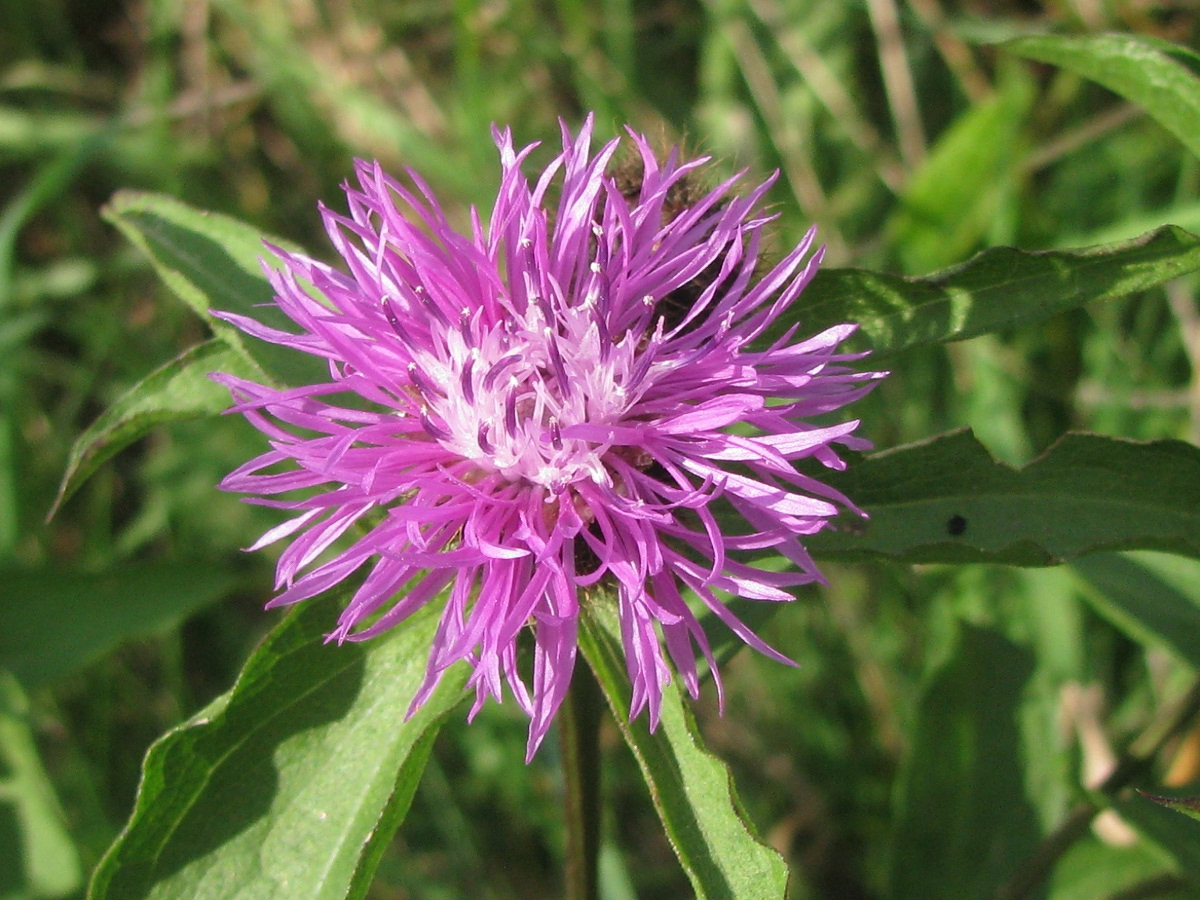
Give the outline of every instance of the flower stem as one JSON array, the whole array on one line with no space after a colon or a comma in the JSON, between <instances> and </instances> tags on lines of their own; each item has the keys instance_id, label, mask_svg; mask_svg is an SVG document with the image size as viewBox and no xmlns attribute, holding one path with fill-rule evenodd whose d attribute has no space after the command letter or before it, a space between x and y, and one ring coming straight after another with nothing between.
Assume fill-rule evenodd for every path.
<instances>
[{"instance_id":1,"label":"flower stem","mask_svg":"<svg viewBox=\"0 0 1200 900\"><path fill-rule=\"evenodd\" d=\"M598 900L598 862L600 831L600 784L601 778L599 729L603 704L599 689L591 670L585 665L575 666L568 695L559 713L559 722L564 773L564 799L566 823L566 900Z\"/></svg>"}]
</instances>

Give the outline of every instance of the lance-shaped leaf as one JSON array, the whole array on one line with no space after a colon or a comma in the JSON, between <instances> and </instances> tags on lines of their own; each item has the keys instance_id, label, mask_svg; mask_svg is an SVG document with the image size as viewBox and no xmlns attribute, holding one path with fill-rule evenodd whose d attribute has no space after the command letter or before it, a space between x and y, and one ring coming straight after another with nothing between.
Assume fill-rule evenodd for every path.
<instances>
[{"instance_id":1,"label":"lance-shaped leaf","mask_svg":"<svg viewBox=\"0 0 1200 900\"><path fill-rule=\"evenodd\" d=\"M929 678L918 708L912 745L900 775L889 897L899 900L933 900L996 896L996 890L1036 849L1040 830L1037 815L1023 784L1025 751L1020 731L1026 687L1034 671L1033 654L993 631L963 625L951 657Z\"/></svg>"},{"instance_id":2,"label":"lance-shaped leaf","mask_svg":"<svg viewBox=\"0 0 1200 900\"><path fill-rule=\"evenodd\" d=\"M1129 845L1115 845L1104 842L1093 833L1078 839L1064 854L1047 880L1046 900L1074 900L1078 898L1118 897L1151 884L1161 883L1160 879L1170 876L1174 867L1159 848L1146 841L1139 841Z\"/></svg>"},{"instance_id":3,"label":"lance-shaped leaf","mask_svg":"<svg viewBox=\"0 0 1200 900\"><path fill-rule=\"evenodd\" d=\"M1145 838L1172 857L1182 875L1192 882L1190 891L1193 897L1196 889L1200 884L1200 828L1187 817L1176 814L1183 811L1176 806L1162 803L1163 798L1143 794L1127 796L1119 799L1112 805L1122 819L1135 828ZM1187 896L1187 892L1182 891L1176 896Z\"/></svg>"},{"instance_id":4,"label":"lance-shaped leaf","mask_svg":"<svg viewBox=\"0 0 1200 900\"><path fill-rule=\"evenodd\" d=\"M238 352L220 340L211 340L190 349L149 375L124 394L75 440L51 515L109 458L160 425L219 413L231 405L230 392L207 377L214 371L225 372L249 378L262 374Z\"/></svg>"},{"instance_id":5,"label":"lance-shaped leaf","mask_svg":"<svg viewBox=\"0 0 1200 900\"><path fill-rule=\"evenodd\" d=\"M788 870L780 856L761 842L750 824L745 820L728 768L706 750L677 683L664 688L661 718L657 731L651 734L645 715L629 722L631 691L626 671L615 607L599 597L587 606L581 620L580 645L648 785L651 798L677 856L698 898L784 898L787 888Z\"/></svg>"},{"instance_id":6,"label":"lance-shaped leaf","mask_svg":"<svg viewBox=\"0 0 1200 900\"><path fill-rule=\"evenodd\" d=\"M87 572L73 571L60 565L37 568L0 568L0 584L4 584L4 595L0 602L0 665L12 671L28 689L48 684L93 661L125 640L164 631L204 606L217 602L239 583L235 573L199 560L168 561L124 562L106 570Z\"/></svg>"},{"instance_id":7,"label":"lance-shaped leaf","mask_svg":"<svg viewBox=\"0 0 1200 900\"><path fill-rule=\"evenodd\" d=\"M876 454L824 479L849 495L871 516L867 522L847 521L843 530L816 535L807 542L812 553L823 555L880 555L910 562L996 562L1020 565L1050 565L1097 550L1148 549L1200 556L1200 449L1184 442L1168 440L1145 443L1087 434L1067 434L1023 469L1014 469L995 460L967 429Z\"/></svg>"},{"instance_id":8,"label":"lance-shaped leaf","mask_svg":"<svg viewBox=\"0 0 1200 900\"><path fill-rule=\"evenodd\" d=\"M1011 193L1014 176L1022 157L1019 148L1024 125L1035 93L1028 77L1008 77L992 97L973 106L956 119L938 139L924 163L915 171L887 225L887 239L908 272L925 272L963 260L982 243L983 238L996 219L998 207L1006 193Z\"/></svg>"},{"instance_id":9,"label":"lance-shaped leaf","mask_svg":"<svg viewBox=\"0 0 1200 900\"><path fill-rule=\"evenodd\" d=\"M19 686L9 673L0 669L0 898L56 898L71 895L81 887L83 878L78 852L68 832L50 780L42 765L29 721L27 702Z\"/></svg>"},{"instance_id":10,"label":"lance-shaped leaf","mask_svg":"<svg viewBox=\"0 0 1200 900\"><path fill-rule=\"evenodd\" d=\"M1096 82L1142 107L1158 122L1177 137L1196 155L1200 155L1200 57L1192 50L1152 38L1117 34L1084 36L1040 35L1018 38L1001 44L1003 49L1020 56L1059 66Z\"/></svg>"},{"instance_id":11,"label":"lance-shaped leaf","mask_svg":"<svg viewBox=\"0 0 1200 900\"><path fill-rule=\"evenodd\" d=\"M1084 595L1099 613L1144 647L1166 649L1195 668L1200 669L1200 562L1182 557L1151 553L1112 554L1098 553L1073 561L1070 567L1086 581Z\"/></svg>"},{"instance_id":12,"label":"lance-shaped leaf","mask_svg":"<svg viewBox=\"0 0 1200 900\"><path fill-rule=\"evenodd\" d=\"M295 327L273 304L274 293L262 270L262 260L275 263L263 244L264 235L251 225L215 213L200 211L169 197L129 191L118 192L104 210L104 216L149 257L159 275L173 292L203 318L218 336L264 372L265 377L279 385L301 385L327 378L326 365L308 355L248 337L211 314L212 309L245 315L282 330ZM272 243L291 248L286 242L272 238Z\"/></svg>"},{"instance_id":13,"label":"lance-shaped leaf","mask_svg":"<svg viewBox=\"0 0 1200 900\"><path fill-rule=\"evenodd\" d=\"M1191 796L1187 797L1173 797L1150 794L1143 791L1137 791L1145 798L1165 807L1179 812L1196 821L1200 821L1200 797Z\"/></svg>"},{"instance_id":14,"label":"lance-shaped leaf","mask_svg":"<svg viewBox=\"0 0 1200 900\"><path fill-rule=\"evenodd\" d=\"M323 637L334 625L337 603L312 600L286 618L249 660L233 690L188 722L164 736L149 750L133 817L96 871L90 896L96 900L215 897L269 898L344 898L352 888L361 894L379 857L381 830L396 829L408 806L442 716L461 699L467 673L460 667L447 672L436 692L410 721L403 717L421 679L438 618L436 608L423 609L402 627L366 644L325 645Z\"/></svg>"},{"instance_id":15,"label":"lance-shaped leaf","mask_svg":"<svg viewBox=\"0 0 1200 900\"><path fill-rule=\"evenodd\" d=\"M1031 252L1005 247L986 250L961 265L917 279L858 269L829 269L820 271L796 304L773 325L772 336L798 321L808 333L846 321L859 323L867 344L878 354L898 352L912 347L954 341L1036 324L1058 313L1094 301L1110 300L1163 284L1176 277L1200 269L1200 237L1170 225L1129 241L1076 250Z\"/></svg>"}]
</instances>

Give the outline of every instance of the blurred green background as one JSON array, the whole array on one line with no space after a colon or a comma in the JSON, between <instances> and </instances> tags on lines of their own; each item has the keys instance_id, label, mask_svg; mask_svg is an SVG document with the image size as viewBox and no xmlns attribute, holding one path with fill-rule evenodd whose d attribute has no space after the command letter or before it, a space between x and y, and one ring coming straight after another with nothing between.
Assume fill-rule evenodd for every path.
<instances>
[{"instance_id":1,"label":"blurred green background","mask_svg":"<svg viewBox=\"0 0 1200 900\"><path fill-rule=\"evenodd\" d=\"M118 188L158 191L250 222L329 258L315 203L337 207L355 155L420 171L458 222L474 202L486 209L499 172L489 126L511 124L519 143L556 140L559 116L574 126L592 109L604 137L629 124L661 143L712 155L719 171L782 172L771 196L781 248L817 223L831 264L924 275L989 246L1074 247L1131 237L1166 221L1200 231L1200 166L1169 133L1113 94L1071 74L1003 55L993 43L1032 30L1137 33L1195 47L1200 24L1196 3L1143 0L409 0L405 2L0 0L0 669L0 785L14 801L0 808L0 897L73 897L129 813L149 741L229 687L247 653L280 614L260 611L272 588L269 557L238 553L277 518L213 488L223 474L258 451L258 436L238 419L175 424L139 441L97 472L47 523L74 438L131 385L206 335L100 213ZM713 750L730 763L751 816L792 865L795 897L863 898L904 894L904 858L932 810L906 803L936 721L938 691L963 691L995 667L1033 667L1022 698L992 692L964 705L1014 705L1038 788L1028 831L1031 842L1060 819L1104 747L1125 745L1190 670L1098 617L1079 571L829 566L832 587L781 611L767 629L770 641L802 664L793 671L741 653L729 666L730 698L724 720L707 694L696 708ZM894 374L856 413L879 448L969 425L1000 460L1022 464L1070 428L1131 437L1200 439L1200 324L1194 282L1062 315L1038 329L905 353L887 361ZM523 766L524 723L512 709L490 707L471 728L453 717L371 894L377 899L557 896L563 848L555 749ZM606 733L609 816L602 866L606 897L673 898L689 890L615 730ZM1047 896L1107 896L1127 884L1157 883L1165 896L1191 896L1169 858L1143 842L1118 843L1090 836L1057 868ZM964 639L980 672L941 666ZM961 630L961 622L992 626L1003 648Z\"/></svg>"}]
</instances>

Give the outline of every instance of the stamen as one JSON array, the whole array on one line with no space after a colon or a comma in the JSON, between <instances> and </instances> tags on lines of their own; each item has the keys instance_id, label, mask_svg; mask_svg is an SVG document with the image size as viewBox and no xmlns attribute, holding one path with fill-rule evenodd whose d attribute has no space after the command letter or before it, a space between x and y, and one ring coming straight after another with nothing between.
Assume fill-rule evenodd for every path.
<instances>
[{"instance_id":1,"label":"stamen","mask_svg":"<svg viewBox=\"0 0 1200 900\"><path fill-rule=\"evenodd\" d=\"M410 362L406 368L411 381L420 393L428 399L432 396L445 396L444 393L430 377L414 362Z\"/></svg>"},{"instance_id":2,"label":"stamen","mask_svg":"<svg viewBox=\"0 0 1200 900\"><path fill-rule=\"evenodd\" d=\"M463 396L468 404L474 404L475 400L473 374L474 356L469 356L464 363L460 376L460 383Z\"/></svg>"},{"instance_id":3,"label":"stamen","mask_svg":"<svg viewBox=\"0 0 1200 900\"><path fill-rule=\"evenodd\" d=\"M598 307L596 314L592 317L598 332L600 353L602 362L607 362L609 358L612 344L611 335L608 325L607 318L603 310Z\"/></svg>"},{"instance_id":4,"label":"stamen","mask_svg":"<svg viewBox=\"0 0 1200 900\"><path fill-rule=\"evenodd\" d=\"M566 392L568 381L567 372L557 343L556 336L550 327L544 329L543 335L546 340L547 353L559 383L560 392Z\"/></svg>"},{"instance_id":5,"label":"stamen","mask_svg":"<svg viewBox=\"0 0 1200 900\"><path fill-rule=\"evenodd\" d=\"M401 326L397 315L392 305L392 299L385 295L381 300L381 305L388 323L397 334L401 334Z\"/></svg>"},{"instance_id":6,"label":"stamen","mask_svg":"<svg viewBox=\"0 0 1200 900\"><path fill-rule=\"evenodd\" d=\"M480 422L477 432L477 442L481 450L485 453L491 454L495 452L496 447L493 445L488 436L489 425L485 422Z\"/></svg>"},{"instance_id":7,"label":"stamen","mask_svg":"<svg viewBox=\"0 0 1200 900\"><path fill-rule=\"evenodd\" d=\"M549 421L549 427L551 438L551 443L554 449L560 451L563 449L563 444L560 426L557 417L551 417Z\"/></svg>"},{"instance_id":8,"label":"stamen","mask_svg":"<svg viewBox=\"0 0 1200 900\"><path fill-rule=\"evenodd\" d=\"M660 342L652 337L646 347L637 359L636 365L626 382L626 389L636 388L646 376L654 360Z\"/></svg>"},{"instance_id":9,"label":"stamen","mask_svg":"<svg viewBox=\"0 0 1200 900\"><path fill-rule=\"evenodd\" d=\"M436 439L441 440L447 440L451 438L450 432L435 423L430 416L430 410L427 405L422 404L420 411L421 424L426 432Z\"/></svg>"},{"instance_id":10,"label":"stamen","mask_svg":"<svg viewBox=\"0 0 1200 900\"><path fill-rule=\"evenodd\" d=\"M541 313L546 324L549 325L555 321L556 317L548 298L541 295L536 295L535 300L538 308Z\"/></svg>"},{"instance_id":11,"label":"stamen","mask_svg":"<svg viewBox=\"0 0 1200 900\"><path fill-rule=\"evenodd\" d=\"M436 302L427 294L422 286L418 285L414 290L422 307L426 310L445 328L451 328L452 324L446 314Z\"/></svg>"},{"instance_id":12,"label":"stamen","mask_svg":"<svg viewBox=\"0 0 1200 900\"><path fill-rule=\"evenodd\" d=\"M515 438L517 434L517 414L516 410L517 396L517 389L520 383L514 376L509 381L509 389L505 401L505 424L506 430L510 438Z\"/></svg>"},{"instance_id":13,"label":"stamen","mask_svg":"<svg viewBox=\"0 0 1200 900\"><path fill-rule=\"evenodd\" d=\"M488 391L492 391L500 377L505 371L522 360L523 356L519 353L514 353L505 356L493 364L491 368L485 376L483 382L484 389Z\"/></svg>"}]
</instances>

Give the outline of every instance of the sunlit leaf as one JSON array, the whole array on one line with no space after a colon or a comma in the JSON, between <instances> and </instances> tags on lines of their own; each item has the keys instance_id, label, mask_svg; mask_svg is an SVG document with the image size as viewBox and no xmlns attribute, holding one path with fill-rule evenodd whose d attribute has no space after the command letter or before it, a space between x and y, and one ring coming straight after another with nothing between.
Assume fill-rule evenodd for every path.
<instances>
[{"instance_id":1,"label":"sunlit leaf","mask_svg":"<svg viewBox=\"0 0 1200 900\"><path fill-rule=\"evenodd\" d=\"M412 719L405 721L407 706L422 678L438 612L429 607L395 630L366 644L326 645L323 636L335 625L336 603L311 601L285 618L248 662L232 691L204 712L160 739L148 753L133 817L96 872L90 897L112 900L147 897L342 898L353 888L363 890L379 857L379 829L397 827L408 806L441 719L460 700L467 673L464 666L448 671L436 692Z\"/></svg>"},{"instance_id":2,"label":"sunlit leaf","mask_svg":"<svg viewBox=\"0 0 1200 900\"><path fill-rule=\"evenodd\" d=\"M631 722L628 718L631 690L614 606L599 597L587 607L581 623L580 644L649 787L651 798L678 858L699 898L784 898L787 889L788 869L779 855L762 843L744 815L727 767L705 748L676 681L665 689L659 730L651 734L645 714Z\"/></svg>"},{"instance_id":3,"label":"sunlit leaf","mask_svg":"<svg viewBox=\"0 0 1200 900\"><path fill-rule=\"evenodd\" d=\"M1023 37L1003 43L1001 48L1019 56L1059 66L1096 82L1145 109L1153 118L1182 141L1195 155L1200 155L1200 59L1192 50L1149 37L1117 34L1083 36L1043 35Z\"/></svg>"},{"instance_id":4,"label":"sunlit leaf","mask_svg":"<svg viewBox=\"0 0 1200 900\"><path fill-rule=\"evenodd\" d=\"M1012 77L989 100L972 106L939 138L928 157L909 182L887 229L889 243L894 246L907 272L923 273L961 260L978 247L995 218L998 205L1021 158L1018 149L1022 127L1035 92L1026 78Z\"/></svg>"},{"instance_id":5,"label":"sunlit leaf","mask_svg":"<svg viewBox=\"0 0 1200 900\"><path fill-rule=\"evenodd\" d=\"M197 210L169 197L122 190L113 197L103 214L148 257L168 287L210 325L214 333L280 385L302 385L327 377L327 367L312 356L248 337L210 314L213 309L246 315L283 330L296 328L273 304L274 293L263 272L261 259L276 264L262 243L266 236L250 225L219 214ZM270 238L278 246L288 246L286 242Z\"/></svg>"},{"instance_id":6,"label":"sunlit leaf","mask_svg":"<svg viewBox=\"0 0 1200 900\"><path fill-rule=\"evenodd\" d=\"M1180 441L1138 442L1090 434L1068 434L1021 470L997 462L969 431L963 430L879 453L822 478L850 496L871 516L867 523L843 520L841 530L824 532L808 540L809 547L816 555L879 555L911 562L999 562L1020 565L1049 565L1102 549L1156 549L1200 557L1200 448Z\"/></svg>"},{"instance_id":7,"label":"sunlit leaf","mask_svg":"<svg viewBox=\"0 0 1200 900\"><path fill-rule=\"evenodd\" d=\"M1110 300L1153 287L1200 268L1200 237L1176 227L1163 227L1130 241L1077 250L1032 252L1005 247L986 250L961 265L921 278L908 278L860 269L828 269L820 271L791 309L775 324L772 335L797 321L808 334L839 322L859 323L867 345L878 354L893 353L913 347L965 339L987 333L1029 327L1063 311L1088 303Z\"/></svg>"},{"instance_id":8,"label":"sunlit leaf","mask_svg":"<svg viewBox=\"0 0 1200 900\"><path fill-rule=\"evenodd\" d=\"M219 413L232 405L228 390L207 377L212 372L225 372L252 379L257 371L241 355L222 341L213 340L192 348L146 377L115 402L74 441L52 514L109 458L160 425Z\"/></svg>"}]
</instances>

